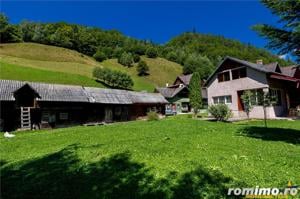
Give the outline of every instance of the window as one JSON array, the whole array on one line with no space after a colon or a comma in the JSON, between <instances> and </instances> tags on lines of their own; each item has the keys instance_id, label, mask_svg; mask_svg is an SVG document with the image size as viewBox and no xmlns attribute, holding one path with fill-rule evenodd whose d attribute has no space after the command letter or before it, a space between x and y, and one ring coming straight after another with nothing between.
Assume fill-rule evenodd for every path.
<instances>
[{"instance_id":1,"label":"window","mask_svg":"<svg viewBox=\"0 0 300 199\"><path fill-rule=\"evenodd\" d=\"M218 81L220 82L229 81L230 79L230 75L229 71L225 71L227 72L222 72L218 74Z\"/></svg>"},{"instance_id":2,"label":"window","mask_svg":"<svg viewBox=\"0 0 300 199\"><path fill-rule=\"evenodd\" d=\"M234 69L230 72L232 72L232 79L236 79L243 78L247 76L247 72L246 67L242 67L244 68Z\"/></svg>"},{"instance_id":3,"label":"window","mask_svg":"<svg viewBox=\"0 0 300 199\"><path fill-rule=\"evenodd\" d=\"M261 89L257 89L255 90L251 90L252 94L250 101L251 105L254 106L262 105L263 101L263 90Z\"/></svg>"},{"instance_id":4,"label":"window","mask_svg":"<svg viewBox=\"0 0 300 199\"><path fill-rule=\"evenodd\" d=\"M232 103L232 99L231 96L221 96L217 97L213 97L213 103L216 104L230 104Z\"/></svg>"},{"instance_id":5,"label":"window","mask_svg":"<svg viewBox=\"0 0 300 199\"><path fill-rule=\"evenodd\" d=\"M280 106L282 104L281 95L281 91L277 89L270 89L270 96L271 100L273 103L273 105Z\"/></svg>"},{"instance_id":6,"label":"window","mask_svg":"<svg viewBox=\"0 0 300 199\"><path fill-rule=\"evenodd\" d=\"M68 120L68 113L62 112L63 113L59 113L59 119L62 120Z\"/></svg>"}]
</instances>

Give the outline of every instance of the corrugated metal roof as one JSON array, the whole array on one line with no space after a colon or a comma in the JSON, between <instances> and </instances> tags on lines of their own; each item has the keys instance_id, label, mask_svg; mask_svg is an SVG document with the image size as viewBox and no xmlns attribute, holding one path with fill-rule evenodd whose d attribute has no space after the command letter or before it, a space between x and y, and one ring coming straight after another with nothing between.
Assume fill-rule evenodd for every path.
<instances>
[{"instance_id":1,"label":"corrugated metal roof","mask_svg":"<svg viewBox=\"0 0 300 199\"><path fill-rule=\"evenodd\" d=\"M136 103L141 104L145 103L150 104L154 104L156 103L165 104L169 102L159 93L153 93L141 92L137 92L129 91L129 95L132 101L132 103Z\"/></svg>"},{"instance_id":2,"label":"corrugated metal roof","mask_svg":"<svg viewBox=\"0 0 300 199\"><path fill-rule=\"evenodd\" d=\"M128 91L124 90L112 89L105 89L90 87L84 87L85 90L88 96L89 96L90 102L100 103L107 104L132 104L132 102L128 94Z\"/></svg>"},{"instance_id":3,"label":"corrugated metal roof","mask_svg":"<svg viewBox=\"0 0 300 199\"><path fill-rule=\"evenodd\" d=\"M14 91L18 89L27 84L31 86L40 96L39 101L46 101L69 102L88 102L92 103L115 104L122 104L145 103L168 103L165 99L161 94L155 93L150 93L129 91L116 89L108 89L89 87L76 86L70 85L50 84L33 82L29 82L10 80L0 80L0 101L14 101L15 99L13 95Z\"/></svg>"}]
</instances>

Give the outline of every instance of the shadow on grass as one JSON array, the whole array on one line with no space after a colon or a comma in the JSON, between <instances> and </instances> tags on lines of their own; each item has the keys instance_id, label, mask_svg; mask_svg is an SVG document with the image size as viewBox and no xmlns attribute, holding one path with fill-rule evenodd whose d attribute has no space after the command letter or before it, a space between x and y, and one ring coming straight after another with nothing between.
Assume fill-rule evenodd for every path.
<instances>
[{"instance_id":1,"label":"shadow on grass","mask_svg":"<svg viewBox=\"0 0 300 199\"><path fill-rule=\"evenodd\" d=\"M3 198L115 198L119 199L124 198L172 198L176 199L193 198L230 198L226 195L227 191L227 187L236 185L233 180L216 171L212 171L199 167L193 171L179 175L173 171L165 178L157 180L147 167L143 164L131 160L129 153L116 154L95 163L86 163L82 162L77 158L76 151L77 145L72 145L60 151L41 158L5 167L1 169L1 190Z\"/></svg>"},{"instance_id":2,"label":"shadow on grass","mask_svg":"<svg viewBox=\"0 0 300 199\"><path fill-rule=\"evenodd\" d=\"M281 128L269 128L253 126L247 126L249 127L245 127L239 130L239 134L250 137L270 141L281 141L294 144L300 144L300 130L291 129Z\"/></svg>"}]
</instances>

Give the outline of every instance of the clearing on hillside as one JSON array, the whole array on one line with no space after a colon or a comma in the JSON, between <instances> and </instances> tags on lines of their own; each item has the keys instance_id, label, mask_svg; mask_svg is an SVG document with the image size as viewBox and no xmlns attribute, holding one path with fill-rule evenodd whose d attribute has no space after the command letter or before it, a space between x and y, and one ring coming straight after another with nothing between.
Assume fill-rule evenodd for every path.
<instances>
[{"instance_id":1,"label":"clearing on hillside","mask_svg":"<svg viewBox=\"0 0 300 199\"><path fill-rule=\"evenodd\" d=\"M129 74L134 81L134 90L142 90L153 91L156 86L163 86L168 82L172 82L175 80L176 76L182 73L182 67L178 64L166 60L162 58L150 59L151 58L142 57L142 59L146 61L149 66L150 71L150 75L145 77L141 77L137 75L136 68L135 66L128 68L118 64L115 59L109 60L99 63L90 57L69 49L46 45L33 43L15 43L13 44L0 44L0 60L2 64L10 64L11 66L16 65L19 67L27 67L32 69L40 69L45 71L60 72L73 75L81 75L91 80L89 81L95 81L92 76L92 72L95 66L104 67L125 72ZM27 78L24 74L21 80L36 81L36 78L32 78L30 74ZM18 80L18 75L11 73L7 78ZM61 81L56 81L54 78L50 83L61 83ZM66 83L73 84L73 81L66 80ZM7 67L3 67L2 70L6 72ZM82 84L85 86L91 86L90 82L89 84ZM5 78L0 76L3 80ZM99 86L104 86L100 84Z\"/></svg>"}]
</instances>

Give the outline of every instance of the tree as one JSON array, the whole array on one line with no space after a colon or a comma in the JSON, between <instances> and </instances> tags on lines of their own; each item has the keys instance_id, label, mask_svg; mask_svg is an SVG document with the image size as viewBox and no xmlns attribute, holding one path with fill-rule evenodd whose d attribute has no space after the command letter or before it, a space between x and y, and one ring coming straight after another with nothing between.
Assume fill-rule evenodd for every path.
<instances>
[{"instance_id":1,"label":"tree","mask_svg":"<svg viewBox=\"0 0 300 199\"><path fill-rule=\"evenodd\" d=\"M22 33L18 25L12 25L8 23L8 19L4 14L0 13L0 42L2 43L17 42L21 42L22 40Z\"/></svg>"},{"instance_id":2,"label":"tree","mask_svg":"<svg viewBox=\"0 0 300 199\"><path fill-rule=\"evenodd\" d=\"M247 115L248 120L250 115L250 111L251 111L253 107L251 101L253 94L253 92L249 90L248 90L246 91L245 91L241 97L242 100L244 105L244 109Z\"/></svg>"},{"instance_id":3,"label":"tree","mask_svg":"<svg viewBox=\"0 0 300 199\"><path fill-rule=\"evenodd\" d=\"M296 56L298 62L300 59L300 21L299 23L300 17L300 0L284 0L286 1L278 0L260 0L264 5L271 10L273 14L277 15L280 19L279 22L284 25L281 27L276 27L272 25L264 24L255 25L253 28L255 30L262 36L269 40L268 46L269 48L279 50L279 53L282 54L290 53Z\"/></svg>"},{"instance_id":4,"label":"tree","mask_svg":"<svg viewBox=\"0 0 300 199\"><path fill-rule=\"evenodd\" d=\"M271 98L273 97L271 96L269 91L264 91L262 95L264 96L260 97L261 101L260 104L262 104L264 113L264 124L267 129L267 116L266 111L267 107L268 107L275 103L277 101L273 99L275 98Z\"/></svg>"},{"instance_id":5,"label":"tree","mask_svg":"<svg viewBox=\"0 0 300 199\"><path fill-rule=\"evenodd\" d=\"M184 63L183 72L185 74L190 74L196 72L198 72L201 78L204 79L208 77L211 73L213 69L213 65L211 61L205 56L202 56L198 54L192 53L194 54L189 55L185 61Z\"/></svg>"},{"instance_id":6,"label":"tree","mask_svg":"<svg viewBox=\"0 0 300 199\"><path fill-rule=\"evenodd\" d=\"M98 61L101 62L105 60L106 58L107 60L106 54L100 50L96 50L98 51L92 56Z\"/></svg>"},{"instance_id":7,"label":"tree","mask_svg":"<svg viewBox=\"0 0 300 199\"><path fill-rule=\"evenodd\" d=\"M143 76L148 75L149 68L146 62L142 60L140 61L139 62L137 66L137 71L139 76Z\"/></svg>"},{"instance_id":8,"label":"tree","mask_svg":"<svg viewBox=\"0 0 300 199\"><path fill-rule=\"evenodd\" d=\"M132 79L128 74L118 71L111 70L107 68L103 68L97 67L93 69L93 77L106 84L111 87L116 88L131 89L134 84L133 80Z\"/></svg>"},{"instance_id":9,"label":"tree","mask_svg":"<svg viewBox=\"0 0 300 199\"><path fill-rule=\"evenodd\" d=\"M195 116L197 115L198 111L202 106L202 102L201 87L201 80L200 76L198 72L194 72L190 81L189 88L189 95L190 103L193 109L194 115Z\"/></svg>"},{"instance_id":10,"label":"tree","mask_svg":"<svg viewBox=\"0 0 300 199\"><path fill-rule=\"evenodd\" d=\"M133 57L134 63L138 63L140 60L141 59L139 55L138 54L134 54Z\"/></svg>"},{"instance_id":11,"label":"tree","mask_svg":"<svg viewBox=\"0 0 300 199\"><path fill-rule=\"evenodd\" d=\"M33 22L30 22L25 20L21 22L20 27L22 33L23 41L28 42L32 41L33 35L34 35L35 25Z\"/></svg>"},{"instance_id":12,"label":"tree","mask_svg":"<svg viewBox=\"0 0 300 199\"><path fill-rule=\"evenodd\" d=\"M118 62L123 65L126 66L130 67L134 63L132 54L131 53L123 52L121 56L118 58Z\"/></svg>"},{"instance_id":13,"label":"tree","mask_svg":"<svg viewBox=\"0 0 300 199\"><path fill-rule=\"evenodd\" d=\"M156 58L158 55L158 50L154 47L149 47L146 51L146 53L147 57L152 58Z\"/></svg>"}]
</instances>

